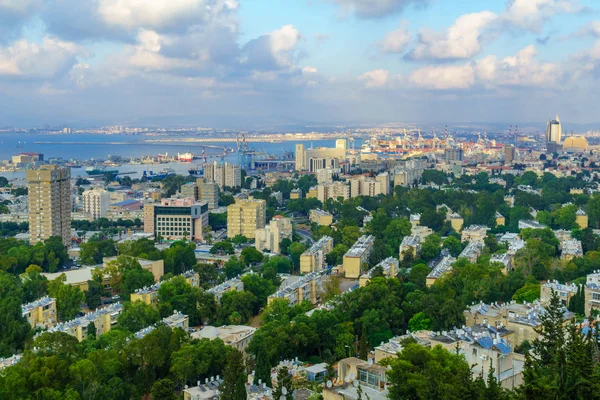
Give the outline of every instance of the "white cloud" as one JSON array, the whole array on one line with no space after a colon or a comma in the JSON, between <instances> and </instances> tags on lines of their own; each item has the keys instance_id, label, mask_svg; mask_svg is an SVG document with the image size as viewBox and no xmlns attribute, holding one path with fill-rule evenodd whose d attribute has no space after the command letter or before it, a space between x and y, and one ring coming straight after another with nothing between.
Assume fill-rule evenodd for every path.
<instances>
[{"instance_id":1,"label":"white cloud","mask_svg":"<svg viewBox=\"0 0 600 400\"><path fill-rule=\"evenodd\" d=\"M0 47L0 77L7 76L34 79L49 79L68 72L76 62L77 56L84 53L84 49L74 43L62 41L58 39L50 37L45 37L41 43L34 43L24 39L15 42L5 47Z\"/></svg>"},{"instance_id":2,"label":"white cloud","mask_svg":"<svg viewBox=\"0 0 600 400\"><path fill-rule=\"evenodd\" d=\"M390 75L389 71L383 69L379 69L363 73L359 78L363 83L366 88L382 88L386 86L390 81Z\"/></svg>"},{"instance_id":3,"label":"white cloud","mask_svg":"<svg viewBox=\"0 0 600 400\"><path fill-rule=\"evenodd\" d=\"M564 75L562 70L557 64L547 63L541 63L536 60L537 51L533 45L524 48L515 55L499 59L495 56L487 56L477 61L456 65L442 65L421 67L408 74L407 79L408 84L414 88L420 88L438 90L463 90L475 88L493 90L509 87L519 87L542 88L555 87L563 82ZM398 83L403 81L402 77L390 74L388 70L374 70L361 75L359 79L366 88L382 88L393 89L398 87Z\"/></svg>"},{"instance_id":4,"label":"white cloud","mask_svg":"<svg viewBox=\"0 0 600 400\"><path fill-rule=\"evenodd\" d=\"M176 27L181 24L195 24L207 22L213 17L222 13L233 12L238 8L239 4L233 0L154 0L150 1L140 0L99 0L98 12L106 24L110 26L118 26L130 29L135 28L167 29Z\"/></svg>"},{"instance_id":5,"label":"white cloud","mask_svg":"<svg viewBox=\"0 0 600 400\"><path fill-rule=\"evenodd\" d=\"M503 20L506 25L512 26L521 29L534 32L540 32L546 20L556 14L572 13L581 12L584 8L579 5L577 0L511 0L502 16Z\"/></svg>"},{"instance_id":6,"label":"white cloud","mask_svg":"<svg viewBox=\"0 0 600 400\"><path fill-rule=\"evenodd\" d=\"M427 4L429 0L326 0L324 1L338 5L340 8L342 16L346 17L351 14L355 14L358 18L378 18L401 12L407 5L423 6Z\"/></svg>"},{"instance_id":7,"label":"white cloud","mask_svg":"<svg viewBox=\"0 0 600 400\"><path fill-rule=\"evenodd\" d=\"M423 60L436 59L441 60L466 59L478 54L481 50L482 37L484 30L497 19L496 13L486 11L476 13L466 14L459 17L451 27L445 33L439 33L426 29L421 29L418 36L418 44L408 55L409 59Z\"/></svg>"},{"instance_id":8,"label":"white cloud","mask_svg":"<svg viewBox=\"0 0 600 400\"><path fill-rule=\"evenodd\" d=\"M430 66L417 69L411 73L409 79L411 83L418 87L441 90L454 89L466 89L472 86L475 82L475 76L472 64L468 63L463 65L443 66Z\"/></svg>"},{"instance_id":9,"label":"white cloud","mask_svg":"<svg viewBox=\"0 0 600 400\"><path fill-rule=\"evenodd\" d=\"M405 49L412 39L412 35L407 28L407 22L402 22L399 28L387 33L384 37L380 45L383 52L388 53L402 53Z\"/></svg>"},{"instance_id":10,"label":"white cloud","mask_svg":"<svg viewBox=\"0 0 600 400\"><path fill-rule=\"evenodd\" d=\"M241 64L246 65L252 69L258 70L284 68L290 68L294 66L295 57L297 56L297 46L301 38L299 31L292 25L285 25L281 28L252 40L245 44L242 50Z\"/></svg>"},{"instance_id":11,"label":"white cloud","mask_svg":"<svg viewBox=\"0 0 600 400\"><path fill-rule=\"evenodd\" d=\"M17 15L26 15L41 5L41 0L0 0L0 11L5 12L11 12Z\"/></svg>"}]
</instances>

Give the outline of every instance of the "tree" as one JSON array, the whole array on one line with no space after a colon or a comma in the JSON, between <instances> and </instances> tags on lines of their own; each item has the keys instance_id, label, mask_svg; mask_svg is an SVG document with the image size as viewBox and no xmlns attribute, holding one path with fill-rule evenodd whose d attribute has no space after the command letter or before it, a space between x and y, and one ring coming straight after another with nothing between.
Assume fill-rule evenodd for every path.
<instances>
[{"instance_id":1,"label":"tree","mask_svg":"<svg viewBox=\"0 0 600 400\"><path fill-rule=\"evenodd\" d=\"M577 292L570 300L568 304L568 309L573 312L581 316L585 315L585 294L582 284L578 288Z\"/></svg>"},{"instance_id":2,"label":"tree","mask_svg":"<svg viewBox=\"0 0 600 400\"><path fill-rule=\"evenodd\" d=\"M280 243L280 253L283 255L288 255L289 253L289 247L292 243L292 241L288 238L284 238Z\"/></svg>"},{"instance_id":3,"label":"tree","mask_svg":"<svg viewBox=\"0 0 600 400\"><path fill-rule=\"evenodd\" d=\"M216 301L213 295L191 286L188 284L183 276L177 276L167 281L163 282L158 291L158 295L160 308L159 311L162 317L166 317L171 314L176 310L189 316L190 325L198 325L205 321L209 321L213 319L216 313Z\"/></svg>"},{"instance_id":4,"label":"tree","mask_svg":"<svg viewBox=\"0 0 600 400\"><path fill-rule=\"evenodd\" d=\"M358 348L359 358L366 360L368 359L369 348L366 325L362 324L362 331L359 340Z\"/></svg>"},{"instance_id":5,"label":"tree","mask_svg":"<svg viewBox=\"0 0 600 400\"><path fill-rule=\"evenodd\" d=\"M291 244L289 248L290 256L292 260L293 266L295 270L299 270L300 264L300 257L302 253L306 250L306 246L301 243L295 242Z\"/></svg>"},{"instance_id":6,"label":"tree","mask_svg":"<svg viewBox=\"0 0 600 400\"><path fill-rule=\"evenodd\" d=\"M249 240L248 239L246 236L238 234L231 239L231 242L236 245L239 246L243 244L248 243Z\"/></svg>"},{"instance_id":7,"label":"tree","mask_svg":"<svg viewBox=\"0 0 600 400\"><path fill-rule=\"evenodd\" d=\"M160 320L160 316L156 308L141 301L137 301L133 302L124 302L122 311L117 318L118 323L120 328L128 331L134 333L144 328L154 324Z\"/></svg>"},{"instance_id":8,"label":"tree","mask_svg":"<svg viewBox=\"0 0 600 400\"><path fill-rule=\"evenodd\" d=\"M156 381L153 385L150 392L153 400L175 400L179 397L176 394L176 388L175 383L171 380L167 378Z\"/></svg>"},{"instance_id":9,"label":"tree","mask_svg":"<svg viewBox=\"0 0 600 400\"><path fill-rule=\"evenodd\" d=\"M423 312L419 312L410 319L408 323L409 329L411 332L415 332L423 330L430 330L431 328L432 322L431 318L427 317Z\"/></svg>"},{"instance_id":10,"label":"tree","mask_svg":"<svg viewBox=\"0 0 600 400\"><path fill-rule=\"evenodd\" d=\"M94 309L98 307L103 303L101 297L104 292L104 288L101 283L97 283L99 282L92 280L88 282L88 290L84 291L86 305L91 309Z\"/></svg>"},{"instance_id":11,"label":"tree","mask_svg":"<svg viewBox=\"0 0 600 400\"><path fill-rule=\"evenodd\" d=\"M457 257L462 251L462 244L460 240L454 236L449 236L444 240L443 244L443 248L447 249L452 257Z\"/></svg>"},{"instance_id":12,"label":"tree","mask_svg":"<svg viewBox=\"0 0 600 400\"><path fill-rule=\"evenodd\" d=\"M235 349L229 353L223 373L223 382L220 387L221 396L219 397L223 400L245 400L247 397L245 385L245 365L242 353Z\"/></svg>"},{"instance_id":13,"label":"tree","mask_svg":"<svg viewBox=\"0 0 600 400\"><path fill-rule=\"evenodd\" d=\"M139 264L131 268L127 268L123 270L122 275L122 296L125 300L129 300L131 294L136 291L134 290L153 285L155 282L154 275L150 271L143 268Z\"/></svg>"},{"instance_id":14,"label":"tree","mask_svg":"<svg viewBox=\"0 0 600 400\"><path fill-rule=\"evenodd\" d=\"M277 385L273 392L273 399L280 399L284 398L287 400L293 400L293 395L292 378L287 367L283 365L277 372Z\"/></svg>"},{"instance_id":15,"label":"tree","mask_svg":"<svg viewBox=\"0 0 600 400\"><path fill-rule=\"evenodd\" d=\"M42 268L37 265L31 264L26 270L24 274L21 274L22 288L24 292L24 297L23 301L26 303L36 300L43 296L47 291L48 281L46 277L42 275Z\"/></svg>"},{"instance_id":16,"label":"tree","mask_svg":"<svg viewBox=\"0 0 600 400\"><path fill-rule=\"evenodd\" d=\"M495 235L493 234L488 234L484 239L484 243L487 248L488 248L490 253L495 253L498 249L498 241Z\"/></svg>"},{"instance_id":17,"label":"tree","mask_svg":"<svg viewBox=\"0 0 600 400\"><path fill-rule=\"evenodd\" d=\"M23 295L18 279L4 272L0 272L0 357L10 357L18 351L23 349L23 344L30 334L30 326L27 320L23 317L21 307Z\"/></svg>"},{"instance_id":18,"label":"tree","mask_svg":"<svg viewBox=\"0 0 600 400\"><path fill-rule=\"evenodd\" d=\"M254 247L247 247L243 249L241 253L241 257L246 265L250 265L258 263L263 260L264 256L263 253L258 250Z\"/></svg>"},{"instance_id":19,"label":"tree","mask_svg":"<svg viewBox=\"0 0 600 400\"><path fill-rule=\"evenodd\" d=\"M172 273L175 275L179 275L182 273L192 269L197 263L195 252L196 245L192 242L188 243L183 241L177 241L172 243L168 249L163 250L162 255L165 264L164 269L164 273Z\"/></svg>"},{"instance_id":20,"label":"tree","mask_svg":"<svg viewBox=\"0 0 600 400\"><path fill-rule=\"evenodd\" d=\"M63 273L57 278L49 282L48 289L49 295L54 298L56 298L56 303L58 319L62 321L67 321L72 319L80 312L80 308L85 299L85 294L79 289L81 288L65 284L66 280L66 275Z\"/></svg>"},{"instance_id":21,"label":"tree","mask_svg":"<svg viewBox=\"0 0 600 400\"><path fill-rule=\"evenodd\" d=\"M359 227L357 226L348 226L342 229L342 243L349 247L351 247L358 239L362 234Z\"/></svg>"},{"instance_id":22,"label":"tree","mask_svg":"<svg viewBox=\"0 0 600 400\"><path fill-rule=\"evenodd\" d=\"M531 303L540 298L540 294L541 290L540 284L527 284L521 288L516 291L512 297L512 299L520 303L527 302Z\"/></svg>"},{"instance_id":23,"label":"tree","mask_svg":"<svg viewBox=\"0 0 600 400\"><path fill-rule=\"evenodd\" d=\"M432 234L427 236L423 242L420 253L421 258L427 261L435 258L439 256L441 249L441 238L436 234Z\"/></svg>"},{"instance_id":24,"label":"tree","mask_svg":"<svg viewBox=\"0 0 600 400\"><path fill-rule=\"evenodd\" d=\"M426 279L427 275L431 272L430 268L425 264L420 263L422 264L418 264L411 268L409 275L409 281L414 283L420 287L424 288L426 283Z\"/></svg>"},{"instance_id":25,"label":"tree","mask_svg":"<svg viewBox=\"0 0 600 400\"><path fill-rule=\"evenodd\" d=\"M229 260L224 264L223 271L227 279L231 279L240 275L243 273L245 267L243 262L235 256L231 256Z\"/></svg>"}]
</instances>

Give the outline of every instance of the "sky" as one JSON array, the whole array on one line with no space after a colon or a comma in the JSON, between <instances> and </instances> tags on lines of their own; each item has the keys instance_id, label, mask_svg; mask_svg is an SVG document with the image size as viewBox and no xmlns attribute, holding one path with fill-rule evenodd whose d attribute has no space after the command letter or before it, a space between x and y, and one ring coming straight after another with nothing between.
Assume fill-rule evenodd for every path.
<instances>
[{"instance_id":1,"label":"sky","mask_svg":"<svg viewBox=\"0 0 600 400\"><path fill-rule=\"evenodd\" d=\"M480 123L516 124L541 123L557 115L571 124L599 123L597 96L600 86L600 1L594 0L84 0L0 0L0 126L30 126L65 124L77 127L107 125L170 125L219 126L239 129L260 127L323 124L362 124L411 122L459 124Z\"/></svg>"}]
</instances>

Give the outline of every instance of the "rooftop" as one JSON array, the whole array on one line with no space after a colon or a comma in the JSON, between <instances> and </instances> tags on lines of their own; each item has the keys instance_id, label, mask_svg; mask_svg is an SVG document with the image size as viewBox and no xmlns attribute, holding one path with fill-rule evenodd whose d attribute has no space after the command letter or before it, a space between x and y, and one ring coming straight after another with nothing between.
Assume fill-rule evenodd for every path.
<instances>
[{"instance_id":1,"label":"rooftop","mask_svg":"<svg viewBox=\"0 0 600 400\"><path fill-rule=\"evenodd\" d=\"M375 239L375 237L371 235L365 236L360 237L348 251L343 257L361 257L372 245Z\"/></svg>"},{"instance_id":2,"label":"rooftop","mask_svg":"<svg viewBox=\"0 0 600 400\"><path fill-rule=\"evenodd\" d=\"M445 273L452 269L452 264L457 260L450 256L445 256L436 264L432 270L428 275L427 278L438 278Z\"/></svg>"},{"instance_id":3,"label":"rooftop","mask_svg":"<svg viewBox=\"0 0 600 400\"><path fill-rule=\"evenodd\" d=\"M404 237L401 244L402 247L414 247L419 245L420 243L420 237L417 235L410 235Z\"/></svg>"},{"instance_id":4,"label":"rooftop","mask_svg":"<svg viewBox=\"0 0 600 400\"><path fill-rule=\"evenodd\" d=\"M56 302L56 299L45 296L39 299L29 303L22 305L22 312L23 314L36 308L45 306Z\"/></svg>"},{"instance_id":5,"label":"rooftop","mask_svg":"<svg viewBox=\"0 0 600 400\"><path fill-rule=\"evenodd\" d=\"M371 276L374 271L377 267L382 267L385 274L386 273L387 274L393 266L396 270L397 270L399 266L399 262L396 258L392 257L387 257L389 258L384 259L373 268L369 269L364 275L363 273L363 277L371 278Z\"/></svg>"}]
</instances>

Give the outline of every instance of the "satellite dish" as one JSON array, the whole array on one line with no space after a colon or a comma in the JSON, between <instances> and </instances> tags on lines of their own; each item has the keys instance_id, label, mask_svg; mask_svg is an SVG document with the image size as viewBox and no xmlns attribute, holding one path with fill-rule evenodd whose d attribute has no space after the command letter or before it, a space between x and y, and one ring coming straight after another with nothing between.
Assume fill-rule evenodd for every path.
<instances>
[{"instance_id":1,"label":"satellite dish","mask_svg":"<svg viewBox=\"0 0 600 400\"><path fill-rule=\"evenodd\" d=\"M326 382L327 388L331 388L333 385L332 381L330 380L329 380Z\"/></svg>"},{"instance_id":2,"label":"satellite dish","mask_svg":"<svg viewBox=\"0 0 600 400\"><path fill-rule=\"evenodd\" d=\"M353 380L353 383L354 387L358 387L359 383L356 379L354 382Z\"/></svg>"},{"instance_id":3,"label":"satellite dish","mask_svg":"<svg viewBox=\"0 0 600 400\"><path fill-rule=\"evenodd\" d=\"M287 395L288 393L288 391L286 387L283 387L282 389L282 393L283 395Z\"/></svg>"},{"instance_id":4,"label":"satellite dish","mask_svg":"<svg viewBox=\"0 0 600 400\"><path fill-rule=\"evenodd\" d=\"M349 380L354 380L355 378L355 377L354 373L350 373L349 378L351 379Z\"/></svg>"}]
</instances>

